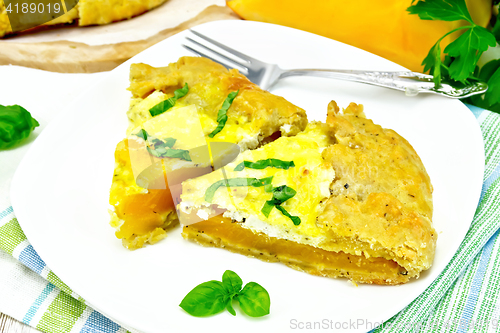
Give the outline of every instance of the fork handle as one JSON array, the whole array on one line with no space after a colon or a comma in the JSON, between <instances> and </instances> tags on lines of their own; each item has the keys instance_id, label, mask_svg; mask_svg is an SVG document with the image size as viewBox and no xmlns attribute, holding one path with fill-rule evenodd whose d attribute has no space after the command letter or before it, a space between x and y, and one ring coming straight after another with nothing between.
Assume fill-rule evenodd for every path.
<instances>
[{"instance_id":1,"label":"fork handle","mask_svg":"<svg viewBox=\"0 0 500 333\"><path fill-rule=\"evenodd\" d=\"M444 93L451 97L459 98L462 96L453 96L453 91L457 90L449 85L443 83L440 87L436 89L433 80L433 76L409 71L391 71L387 72L379 71L343 70L317 69L294 69L290 70L283 70L280 74L279 78L294 76L311 76L322 77L346 80L358 82L404 91L407 96L414 96L420 93Z\"/></svg>"}]
</instances>

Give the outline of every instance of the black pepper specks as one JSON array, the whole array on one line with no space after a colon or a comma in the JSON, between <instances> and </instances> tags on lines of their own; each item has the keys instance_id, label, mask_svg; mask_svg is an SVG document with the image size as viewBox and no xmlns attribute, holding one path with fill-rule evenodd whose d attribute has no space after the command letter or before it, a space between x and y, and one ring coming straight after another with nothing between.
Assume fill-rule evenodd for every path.
<instances>
[{"instance_id":1,"label":"black pepper specks","mask_svg":"<svg viewBox=\"0 0 500 333\"><path fill-rule=\"evenodd\" d=\"M345 189L348 189L349 188L349 184L347 182L344 186Z\"/></svg>"}]
</instances>

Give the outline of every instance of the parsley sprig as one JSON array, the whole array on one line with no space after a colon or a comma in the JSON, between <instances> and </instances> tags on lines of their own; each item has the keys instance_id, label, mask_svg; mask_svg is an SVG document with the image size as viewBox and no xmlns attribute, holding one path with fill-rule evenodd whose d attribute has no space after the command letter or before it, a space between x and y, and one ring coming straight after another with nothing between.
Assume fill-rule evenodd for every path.
<instances>
[{"instance_id":1,"label":"parsley sprig","mask_svg":"<svg viewBox=\"0 0 500 333\"><path fill-rule=\"evenodd\" d=\"M472 19L464 0L420 0L407 9L410 14L415 14L424 20L461 21L467 21L466 25L453 29L440 38L431 48L422 63L425 72L429 71L434 77L434 82L437 87L444 81L455 81L465 83L469 80L479 80L487 82L489 89L485 94L474 96L465 101L500 113L500 64L499 60L493 60L480 69L477 65L480 57L489 47L495 47L500 38L500 20L496 19L491 31L475 23ZM464 31L461 35L442 50L441 43L444 38L457 31ZM441 60L444 53L444 61Z\"/></svg>"},{"instance_id":2,"label":"parsley sprig","mask_svg":"<svg viewBox=\"0 0 500 333\"><path fill-rule=\"evenodd\" d=\"M439 85L442 79L442 68L446 70L450 78L456 81L463 81L469 78L473 73L478 60L482 53L488 49L488 47L496 45L495 36L487 29L474 23L468 11L465 0L429 0L425 1L420 1L407 9L412 14L417 14L422 20L434 20L453 21L464 20L468 22L468 25L456 28L448 32L437 41L431 49L422 64L425 66L424 71L430 70L434 77L436 85ZM453 58L449 64L441 63L441 49L440 44L443 39L449 35L460 30L465 30L462 35L448 45L443 52Z\"/></svg>"},{"instance_id":3,"label":"parsley sprig","mask_svg":"<svg viewBox=\"0 0 500 333\"><path fill-rule=\"evenodd\" d=\"M198 317L203 317L213 315L221 312L226 308L234 317L236 313L232 305L233 300L238 300L241 309L248 315L252 317L260 317L270 313L270 299L268 291L260 285L254 282L249 282L243 288L243 281L236 273L227 269L224 273L221 281L214 280L202 283L190 291L181 302L179 306L191 315Z\"/></svg>"}]
</instances>

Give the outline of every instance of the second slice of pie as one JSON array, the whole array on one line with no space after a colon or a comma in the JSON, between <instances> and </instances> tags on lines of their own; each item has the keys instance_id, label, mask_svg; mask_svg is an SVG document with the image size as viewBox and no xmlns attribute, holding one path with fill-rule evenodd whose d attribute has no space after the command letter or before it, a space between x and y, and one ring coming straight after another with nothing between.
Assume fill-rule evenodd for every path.
<instances>
[{"instance_id":1,"label":"second slice of pie","mask_svg":"<svg viewBox=\"0 0 500 333\"><path fill-rule=\"evenodd\" d=\"M244 152L236 161L219 171L183 183L180 208L182 212L183 236L202 245L219 247L267 261L279 261L293 268L312 274L330 277L346 277L355 282L393 285L407 282L432 266L437 236L432 226L432 185L423 164L412 146L393 130L385 129L365 118L361 105L352 104L342 113L333 101L329 106L327 123L312 123L302 132L292 137L283 137L256 150Z\"/></svg>"}]
</instances>

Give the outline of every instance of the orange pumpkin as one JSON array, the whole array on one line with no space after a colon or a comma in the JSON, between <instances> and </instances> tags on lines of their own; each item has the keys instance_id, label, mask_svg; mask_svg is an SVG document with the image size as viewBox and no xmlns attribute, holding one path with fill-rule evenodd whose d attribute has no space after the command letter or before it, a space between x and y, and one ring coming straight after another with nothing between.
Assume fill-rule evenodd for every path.
<instances>
[{"instance_id":1,"label":"orange pumpkin","mask_svg":"<svg viewBox=\"0 0 500 333\"><path fill-rule=\"evenodd\" d=\"M439 38L449 31L467 23L422 20L416 15L411 15L405 10L410 6L412 1L392 0L314 0L310 1L298 0L231 0L227 2L229 7L244 19L278 24L304 30L337 40L357 47L378 55L395 62L414 71L423 71L422 62L429 50ZM466 0L469 11L474 21L481 26L487 26L491 16L492 8L492 0ZM445 38L441 45L442 49L459 35L455 34Z\"/></svg>"}]
</instances>

